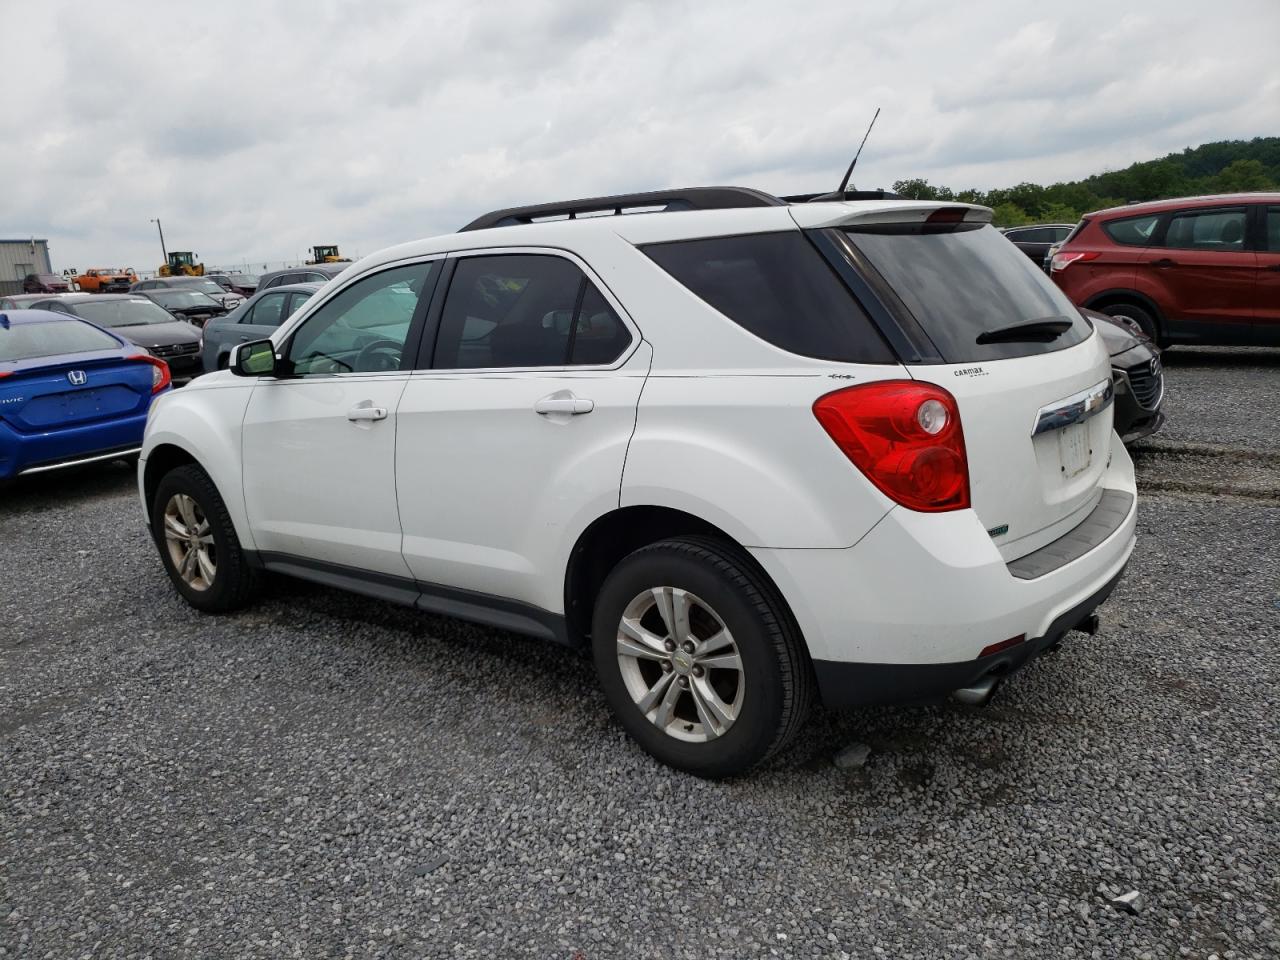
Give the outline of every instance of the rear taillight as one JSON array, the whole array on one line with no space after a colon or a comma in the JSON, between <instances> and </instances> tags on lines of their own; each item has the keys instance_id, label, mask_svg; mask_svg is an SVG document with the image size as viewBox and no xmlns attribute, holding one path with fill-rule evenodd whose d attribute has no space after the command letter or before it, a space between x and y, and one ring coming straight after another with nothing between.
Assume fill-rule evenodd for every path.
<instances>
[{"instance_id":1,"label":"rear taillight","mask_svg":"<svg viewBox=\"0 0 1280 960\"><path fill-rule=\"evenodd\" d=\"M877 488L899 504L918 511L937 512L969 508L970 496L965 445L956 401L949 392L936 385L914 381L885 381L842 389L819 398L812 407L816 417L841 450Z\"/></svg>"},{"instance_id":2,"label":"rear taillight","mask_svg":"<svg viewBox=\"0 0 1280 960\"><path fill-rule=\"evenodd\" d=\"M1098 251L1065 252L1060 251L1053 256L1051 263L1051 272L1058 272L1077 262L1088 262L1094 260L1101 255Z\"/></svg>"},{"instance_id":3,"label":"rear taillight","mask_svg":"<svg viewBox=\"0 0 1280 960\"><path fill-rule=\"evenodd\" d=\"M129 358L136 361L145 362L153 367L152 394L159 392L171 384L171 374L168 364L163 360L150 355L138 355Z\"/></svg>"}]
</instances>

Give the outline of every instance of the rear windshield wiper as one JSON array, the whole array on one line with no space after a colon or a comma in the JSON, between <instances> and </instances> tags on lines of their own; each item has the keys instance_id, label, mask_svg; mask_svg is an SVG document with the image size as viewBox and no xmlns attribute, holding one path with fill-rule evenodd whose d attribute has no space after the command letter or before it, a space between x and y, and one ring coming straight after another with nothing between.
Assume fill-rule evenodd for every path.
<instances>
[{"instance_id":1,"label":"rear windshield wiper","mask_svg":"<svg viewBox=\"0 0 1280 960\"><path fill-rule=\"evenodd\" d=\"M1007 342L1051 342L1073 327L1073 321L1069 318L1055 316L1020 322L981 333L976 339L978 345Z\"/></svg>"}]
</instances>

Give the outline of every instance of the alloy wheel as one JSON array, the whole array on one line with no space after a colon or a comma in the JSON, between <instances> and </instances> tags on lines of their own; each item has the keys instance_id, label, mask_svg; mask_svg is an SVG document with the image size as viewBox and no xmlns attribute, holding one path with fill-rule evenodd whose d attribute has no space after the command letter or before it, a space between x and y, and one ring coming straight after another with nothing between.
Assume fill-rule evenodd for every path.
<instances>
[{"instance_id":1,"label":"alloy wheel","mask_svg":"<svg viewBox=\"0 0 1280 960\"><path fill-rule=\"evenodd\" d=\"M625 607L617 629L617 659L625 687L643 716L669 736L686 742L706 742L725 735L740 714L746 689L741 655L728 627L712 607L691 592L664 585L640 593Z\"/></svg>"},{"instance_id":2,"label":"alloy wheel","mask_svg":"<svg viewBox=\"0 0 1280 960\"><path fill-rule=\"evenodd\" d=\"M185 584L193 590L204 591L212 587L216 574L216 549L209 520L195 499L185 494L178 493L169 498L164 511L164 532L166 544L174 569Z\"/></svg>"}]
</instances>

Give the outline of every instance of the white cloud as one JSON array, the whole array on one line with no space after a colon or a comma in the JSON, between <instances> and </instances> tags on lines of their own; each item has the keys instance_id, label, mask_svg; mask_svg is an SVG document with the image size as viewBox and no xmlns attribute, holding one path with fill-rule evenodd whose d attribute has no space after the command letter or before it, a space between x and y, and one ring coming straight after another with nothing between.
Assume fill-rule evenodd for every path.
<instances>
[{"instance_id":1,"label":"white cloud","mask_svg":"<svg viewBox=\"0 0 1280 960\"><path fill-rule=\"evenodd\" d=\"M162 217L170 248L193 249L209 264L294 258L312 243L338 242L351 254L455 228L488 208L616 191L731 182L784 193L834 188L876 105L885 107L854 178L865 187L917 175L958 188L1074 178L1210 140L1280 132L1279 4L1266 0L1204 4L1187 0L1125 6L1090 0L1055 6L1000 2L945 6L930 2L781 4L759 0L691 4L529 0L467 4L324 0L303 5L223 2L196 19L160 2L103 7L53 1L0 12L6 36L6 75L23 79L4 107L9 146L0 153L0 234L48 236L57 266L117 263L152 268L160 259L150 217Z\"/></svg>"}]
</instances>

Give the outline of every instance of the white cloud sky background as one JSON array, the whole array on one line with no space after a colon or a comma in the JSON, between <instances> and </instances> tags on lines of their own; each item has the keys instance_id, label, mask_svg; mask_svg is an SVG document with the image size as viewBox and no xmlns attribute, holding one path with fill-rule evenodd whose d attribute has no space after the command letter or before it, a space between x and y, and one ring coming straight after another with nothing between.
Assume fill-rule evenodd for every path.
<instances>
[{"instance_id":1,"label":"white cloud sky background","mask_svg":"<svg viewBox=\"0 0 1280 960\"><path fill-rule=\"evenodd\" d=\"M6 87L0 169L0 237L48 237L55 268L116 264L152 270L161 260L152 217L162 218L169 248L195 250L207 265L294 260L314 243L339 243L347 256L454 229L485 210L516 204L666 187L734 183L782 193L834 189L876 106L884 109L855 173L856 185L871 188L916 175L960 189L1073 179L1214 140L1280 134L1280 0L1029 3L837 2L615 3L587 0L451 3L331 0L306 3L118 4L0 1Z\"/></svg>"}]
</instances>

